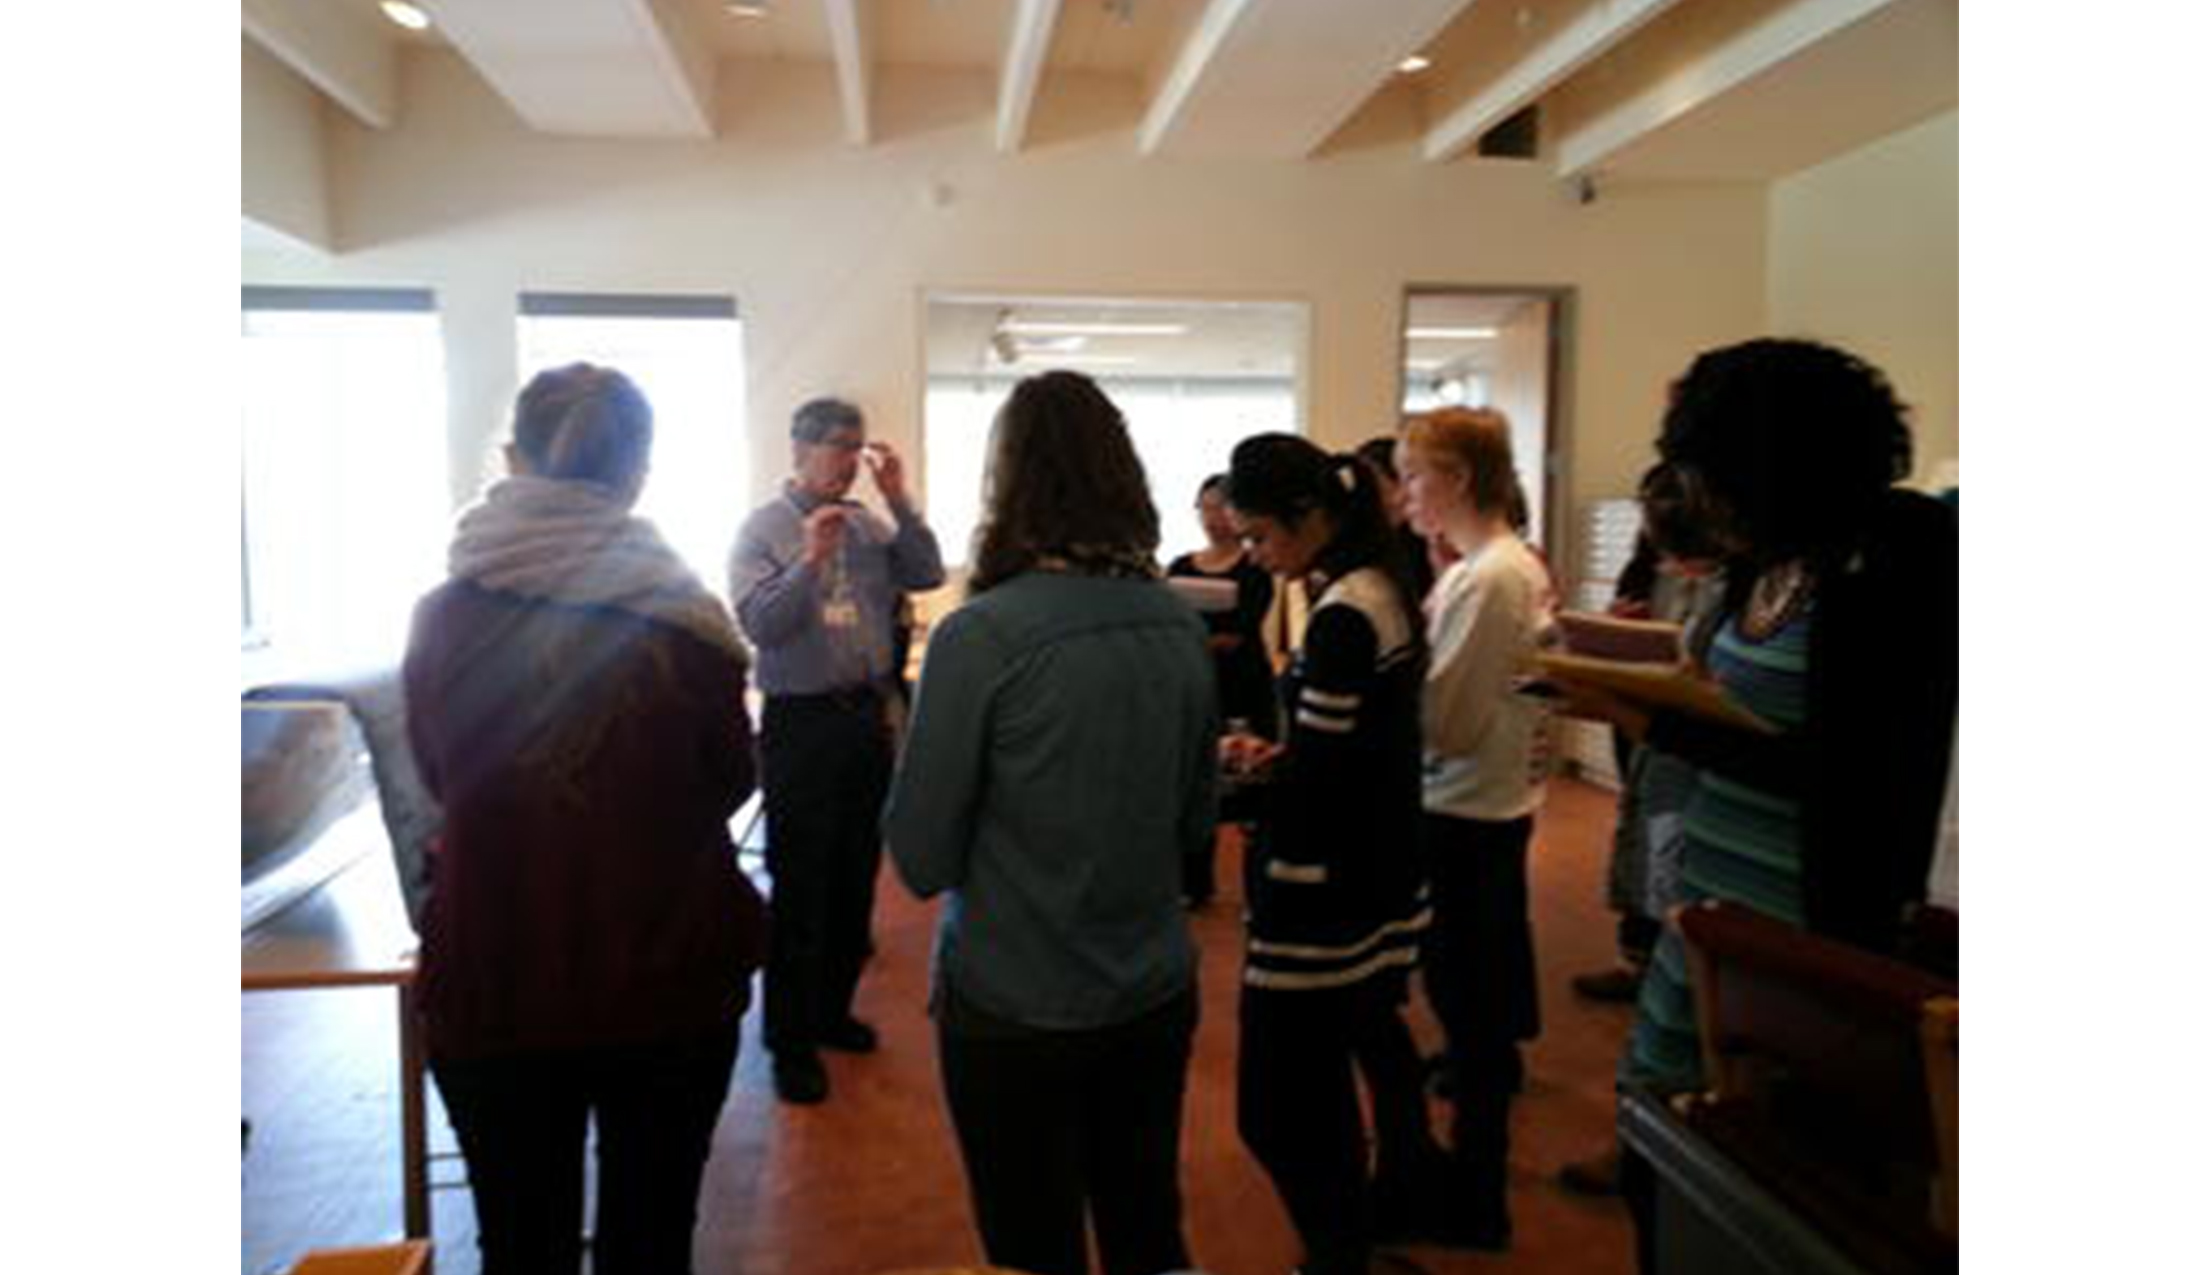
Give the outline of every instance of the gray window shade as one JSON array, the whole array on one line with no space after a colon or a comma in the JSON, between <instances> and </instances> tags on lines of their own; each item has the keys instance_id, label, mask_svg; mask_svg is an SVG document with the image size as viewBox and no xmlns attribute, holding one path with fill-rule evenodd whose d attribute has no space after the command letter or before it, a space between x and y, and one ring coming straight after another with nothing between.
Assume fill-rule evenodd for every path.
<instances>
[{"instance_id":1,"label":"gray window shade","mask_svg":"<svg viewBox=\"0 0 2200 1275\"><path fill-rule=\"evenodd\" d=\"M531 317L622 317L676 319L732 319L738 316L733 298L726 296L701 295L522 292L519 298L519 314Z\"/></svg>"},{"instance_id":2,"label":"gray window shade","mask_svg":"<svg viewBox=\"0 0 2200 1275\"><path fill-rule=\"evenodd\" d=\"M247 311L406 312L432 313L436 308L433 290L422 288L391 288L244 286L242 290L242 308Z\"/></svg>"}]
</instances>

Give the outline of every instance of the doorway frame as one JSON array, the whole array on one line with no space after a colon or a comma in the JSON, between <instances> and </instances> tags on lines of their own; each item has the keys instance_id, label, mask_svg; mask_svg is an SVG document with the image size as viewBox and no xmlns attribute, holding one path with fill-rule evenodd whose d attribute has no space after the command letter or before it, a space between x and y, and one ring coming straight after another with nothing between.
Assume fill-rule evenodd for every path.
<instances>
[{"instance_id":1,"label":"doorway frame","mask_svg":"<svg viewBox=\"0 0 2200 1275\"><path fill-rule=\"evenodd\" d=\"M1547 333L1545 398L1546 422L1543 457L1544 551L1552 563L1559 564L1563 586L1570 587L1575 578L1572 479L1569 451L1574 433L1574 396L1572 391L1577 343L1575 329L1579 288L1570 284L1429 283L1409 281L1402 287L1394 341L1392 409L1403 415L1409 370L1407 337L1413 300L1419 296L1516 297L1549 301L1552 311Z\"/></svg>"}]
</instances>

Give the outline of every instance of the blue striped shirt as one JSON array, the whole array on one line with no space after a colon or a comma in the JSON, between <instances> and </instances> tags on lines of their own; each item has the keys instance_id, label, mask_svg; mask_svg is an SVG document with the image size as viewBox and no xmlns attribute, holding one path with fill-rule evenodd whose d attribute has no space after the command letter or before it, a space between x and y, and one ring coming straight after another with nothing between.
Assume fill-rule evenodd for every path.
<instances>
[{"instance_id":1,"label":"blue striped shirt","mask_svg":"<svg viewBox=\"0 0 2200 1275\"><path fill-rule=\"evenodd\" d=\"M1680 890L1682 902L1731 901L1797 926L1803 922L1801 867L1802 827L1800 803L1791 797L1765 792L1703 769L1683 813ZM1701 1088L1705 1078L1682 938L1669 927L1660 936L1645 977L1621 1072L1622 1079L1667 1092ZM1732 616L1720 625L1708 654L1708 670L1732 699L1783 731L1796 731L1804 725L1811 608L1807 606L1762 641L1743 636Z\"/></svg>"}]
</instances>

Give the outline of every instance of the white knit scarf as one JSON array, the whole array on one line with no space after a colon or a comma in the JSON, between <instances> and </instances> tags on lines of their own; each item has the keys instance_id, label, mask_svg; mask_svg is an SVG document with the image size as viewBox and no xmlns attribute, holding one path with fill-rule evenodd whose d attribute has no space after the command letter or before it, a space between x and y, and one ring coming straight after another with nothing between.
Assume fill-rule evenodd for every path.
<instances>
[{"instance_id":1,"label":"white knit scarf","mask_svg":"<svg viewBox=\"0 0 2200 1275\"><path fill-rule=\"evenodd\" d=\"M663 540L652 523L635 516L599 484L514 475L497 482L459 518L448 560L451 575L496 591L570 604L616 608L678 627L748 665L750 659L725 606Z\"/></svg>"}]
</instances>

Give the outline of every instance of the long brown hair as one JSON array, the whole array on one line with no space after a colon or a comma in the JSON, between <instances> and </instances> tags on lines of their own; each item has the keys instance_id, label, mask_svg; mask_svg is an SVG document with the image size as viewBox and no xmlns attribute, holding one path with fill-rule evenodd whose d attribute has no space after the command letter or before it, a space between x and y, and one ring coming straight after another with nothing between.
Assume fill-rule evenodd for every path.
<instances>
[{"instance_id":1,"label":"long brown hair","mask_svg":"<svg viewBox=\"0 0 2200 1275\"><path fill-rule=\"evenodd\" d=\"M981 593L1050 560L1091 574L1158 575L1153 556L1159 541L1159 521L1140 461L1120 411L1092 380L1076 372L1052 371L1019 381L995 418L987 473L984 514L975 538L970 593Z\"/></svg>"}]
</instances>

